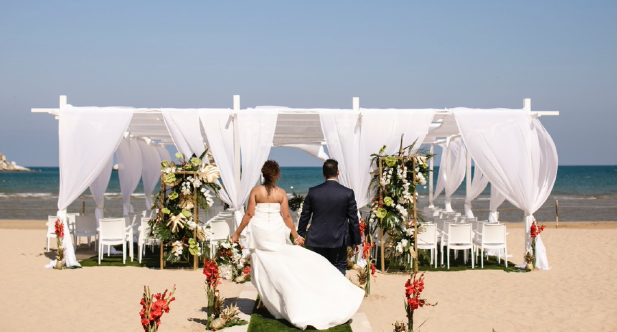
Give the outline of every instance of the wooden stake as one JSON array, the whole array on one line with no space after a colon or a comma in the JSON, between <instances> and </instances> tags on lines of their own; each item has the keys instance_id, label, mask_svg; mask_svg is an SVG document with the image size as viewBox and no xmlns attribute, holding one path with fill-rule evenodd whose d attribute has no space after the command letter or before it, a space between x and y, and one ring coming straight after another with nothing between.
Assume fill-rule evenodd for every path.
<instances>
[{"instance_id":1,"label":"wooden stake","mask_svg":"<svg viewBox=\"0 0 617 332\"><path fill-rule=\"evenodd\" d=\"M558 228L559 217L558 214L558 201L556 198L555 202L556 212L556 228Z\"/></svg>"}]
</instances>

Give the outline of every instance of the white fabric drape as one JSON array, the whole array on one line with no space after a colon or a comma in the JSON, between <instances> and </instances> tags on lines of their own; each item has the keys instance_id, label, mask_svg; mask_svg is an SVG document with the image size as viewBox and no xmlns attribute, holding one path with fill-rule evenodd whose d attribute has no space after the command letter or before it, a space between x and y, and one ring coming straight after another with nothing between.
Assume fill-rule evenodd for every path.
<instances>
[{"instance_id":1,"label":"white fabric drape","mask_svg":"<svg viewBox=\"0 0 617 332\"><path fill-rule=\"evenodd\" d=\"M433 197L433 201L440 195L442 191L445 191L445 210L448 212L453 212L451 204L451 196L461 184L465 176L466 168L466 148L461 139L457 137L458 138L447 138L445 145L443 147L437 183Z\"/></svg>"},{"instance_id":2,"label":"white fabric drape","mask_svg":"<svg viewBox=\"0 0 617 332\"><path fill-rule=\"evenodd\" d=\"M328 159L329 159L329 157L325 151L324 146L321 144L285 144L280 146L284 147L288 147L295 148L301 150L310 154L316 158L321 160L324 161Z\"/></svg>"},{"instance_id":3,"label":"white fabric drape","mask_svg":"<svg viewBox=\"0 0 617 332\"><path fill-rule=\"evenodd\" d=\"M259 179L261 167L268 157L272 144L278 115L276 111L267 109L258 109L240 110L235 117L230 109L210 109L200 111L199 116L211 150L221 174L221 178L224 188L220 195L222 200L228 204L234 211L234 217L238 226L244 213L243 207L251 190L256 184ZM234 172L234 121L237 121L241 150L241 160L242 172L238 191Z\"/></svg>"},{"instance_id":4,"label":"white fabric drape","mask_svg":"<svg viewBox=\"0 0 617 332\"><path fill-rule=\"evenodd\" d=\"M241 162L242 168L240 190L237 194L239 204L244 204L247 200L251 190L256 185L259 180L262 166L267 159L272 146L278 115L276 111L265 109L247 109L238 111L237 116L241 150Z\"/></svg>"},{"instance_id":5,"label":"white fabric drape","mask_svg":"<svg viewBox=\"0 0 617 332\"><path fill-rule=\"evenodd\" d=\"M200 111L199 117L208 141L209 146L220 172L223 189L220 192L220 198L232 208L236 210L240 208L237 197L237 191L234 174L234 161L235 157L234 152L234 124L233 126L234 117L231 109L209 109Z\"/></svg>"},{"instance_id":6,"label":"white fabric drape","mask_svg":"<svg viewBox=\"0 0 617 332\"><path fill-rule=\"evenodd\" d=\"M488 178L484 176L484 175L480 169L476 167L474 171L473 179L470 188L467 189L466 194L465 204L464 209L465 207L465 213L466 217L473 218L474 216L472 209L472 203L471 205L472 200L479 196L483 192L486 187L488 183Z\"/></svg>"},{"instance_id":7,"label":"white fabric drape","mask_svg":"<svg viewBox=\"0 0 617 332\"><path fill-rule=\"evenodd\" d=\"M382 146L386 145L385 154L394 154L399 151L402 137L403 148L407 147L415 143L411 153L415 153L419 149L427 134L435 113L436 109L361 109L362 119L362 132L363 142L370 144L367 148L377 150L370 150L369 154L377 153Z\"/></svg>"},{"instance_id":8,"label":"white fabric drape","mask_svg":"<svg viewBox=\"0 0 617 332\"><path fill-rule=\"evenodd\" d=\"M386 144L386 153L391 154L399 150L401 138L403 134L403 147L409 146L415 141L419 142L414 147L414 151L418 148L426 135L434 115L434 110L372 109L362 109L361 111L351 110L320 110L320 119L322 128L331 157L337 160L339 164L339 182L353 190L359 209L369 203L373 195L367 191L371 177L371 155L378 152Z\"/></svg>"},{"instance_id":9,"label":"white fabric drape","mask_svg":"<svg viewBox=\"0 0 617 332\"><path fill-rule=\"evenodd\" d=\"M104 218L104 195L108 186L110 179L113 166L113 154L112 154L99 175L92 183L89 188L94 200L96 205L95 210L96 224L98 228L99 219Z\"/></svg>"},{"instance_id":10,"label":"white fabric drape","mask_svg":"<svg viewBox=\"0 0 617 332\"><path fill-rule=\"evenodd\" d=\"M156 147L151 144L149 139L140 139L138 142L140 149L142 161L142 171L141 175L145 198L146 210L151 210L153 202L152 197L152 193L160 178L161 166L160 167L161 160Z\"/></svg>"},{"instance_id":11,"label":"white fabric drape","mask_svg":"<svg viewBox=\"0 0 617 332\"><path fill-rule=\"evenodd\" d=\"M134 213L134 209L130 202L131 195L134 192L138 185L141 177L142 169L142 159L140 149L136 139L132 138L123 138L117 150L118 172L123 200L123 212L125 216L130 213Z\"/></svg>"},{"instance_id":12,"label":"white fabric drape","mask_svg":"<svg viewBox=\"0 0 617 332\"><path fill-rule=\"evenodd\" d=\"M169 132L178 150L188 159L193 153L198 157L205 151L204 140L201 134L199 113L202 111L199 109L162 109L162 113Z\"/></svg>"},{"instance_id":13,"label":"white fabric drape","mask_svg":"<svg viewBox=\"0 0 617 332\"><path fill-rule=\"evenodd\" d=\"M497 223L499 220L499 214L497 210L501 204L505 201L505 197L492 185L491 184L489 214L489 215L488 219L489 223Z\"/></svg>"},{"instance_id":14,"label":"white fabric drape","mask_svg":"<svg viewBox=\"0 0 617 332\"><path fill-rule=\"evenodd\" d=\"M165 146L163 145L156 145L156 149L158 152L160 156L161 161L165 160L166 161L171 162L171 156L169 152Z\"/></svg>"},{"instance_id":15,"label":"white fabric drape","mask_svg":"<svg viewBox=\"0 0 617 332\"><path fill-rule=\"evenodd\" d=\"M553 187L556 178L558 158L554 142L538 119L531 117L529 113L522 110L488 110L454 109L453 113L464 141L477 165L489 179L491 183L514 205L525 212L526 242L526 250L531 251L530 227L533 221L533 214L547 199ZM539 269L549 269L546 251L539 236L536 245L537 250L536 265Z\"/></svg>"},{"instance_id":16,"label":"white fabric drape","mask_svg":"<svg viewBox=\"0 0 617 332\"><path fill-rule=\"evenodd\" d=\"M133 109L85 107L73 107L69 105L59 110L59 153L60 181L58 201L58 217L64 221L66 235L63 241L63 247L65 251L65 266L80 266L76 259L68 227L67 208L80 194L94 182L104 168L108 166L107 162L117 147L124 133L127 129L133 114Z\"/></svg>"}]
</instances>

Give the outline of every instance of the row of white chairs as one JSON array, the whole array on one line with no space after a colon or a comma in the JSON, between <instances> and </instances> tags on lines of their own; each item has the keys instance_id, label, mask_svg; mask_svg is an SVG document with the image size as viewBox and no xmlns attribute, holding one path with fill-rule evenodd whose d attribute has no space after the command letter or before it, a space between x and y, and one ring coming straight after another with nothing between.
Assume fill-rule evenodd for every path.
<instances>
[{"instance_id":1,"label":"row of white chairs","mask_svg":"<svg viewBox=\"0 0 617 332\"><path fill-rule=\"evenodd\" d=\"M475 268L474 256L481 255L480 265L483 269L485 249L498 251L498 262L501 263L501 252L504 252L504 261L507 268L507 243L506 239L507 233L505 225L501 224L491 224L486 221L479 221L475 218L469 218L456 212L450 212L440 209L424 209L424 214L429 220L418 235L418 249L430 250L431 264L437 267L437 251L439 246L441 254L441 265L444 265L444 256L447 256L446 265L449 270L450 250L454 250L455 258L460 250L464 250L464 261L467 262L469 252L472 260L471 265ZM375 239L375 255L380 244L378 239ZM388 236L384 233L384 241Z\"/></svg>"}]
</instances>

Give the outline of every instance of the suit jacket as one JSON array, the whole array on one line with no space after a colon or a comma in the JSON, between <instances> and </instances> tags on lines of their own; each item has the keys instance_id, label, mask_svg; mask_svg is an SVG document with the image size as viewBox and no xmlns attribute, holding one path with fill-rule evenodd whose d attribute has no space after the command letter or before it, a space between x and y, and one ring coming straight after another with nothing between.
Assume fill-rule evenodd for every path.
<instances>
[{"instance_id":1,"label":"suit jacket","mask_svg":"<svg viewBox=\"0 0 617 332\"><path fill-rule=\"evenodd\" d=\"M360 245L361 241L359 226L357 206L353 190L346 187L333 180L327 180L323 184L310 188L308 193L304 201L302 212L298 228L298 233L305 238L305 245L309 247L326 248L338 248L343 246ZM312 219L308 237L306 236L308 223Z\"/></svg>"}]
</instances>

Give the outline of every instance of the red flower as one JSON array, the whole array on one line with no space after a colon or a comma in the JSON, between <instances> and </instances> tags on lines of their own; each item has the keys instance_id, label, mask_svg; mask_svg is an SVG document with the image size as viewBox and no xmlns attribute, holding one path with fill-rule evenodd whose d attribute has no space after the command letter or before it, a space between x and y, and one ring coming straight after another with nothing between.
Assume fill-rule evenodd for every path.
<instances>
[{"instance_id":1,"label":"red flower","mask_svg":"<svg viewBox=\"0 0 617 332\"><path fill-rule=\"evenodd\" d=\"M534 238L538 236L545 228L545 226L543 225L539 227L537 227L536 222L533 222L530 229L530 234L531 238Z\"/></svg>"},{"instance_id":2,"label":"red flower","mask_svg":"<svg viewBox=\"0 0 617 332\"><path fill-rule=\"evenodd\" d=\"M363 237L366 229L367 228L367 224L361 219L360 218L359 227L361 235L361 237Z\"/></svg>"},{"instance_id":3,"label":"red flower","mask_svg":"<svg viewBox=\"0 0 617 332\"><path fill-rule=\"evenodd\" d=\"M366 242L364 242L363 245L363 258L366 259L368 258L370 253L369 254L370 248L370 243Z\"/></svg>"},{"instance_id":4,"label":"red flower","mask_svg":"<svg viewBox=\"0 0 617 332\"><path fill-rule=\"evenodd\" d=\"M220 283L219 280L219 274L218 267L215 261L211 259L207 258L204 261L204 263L203 274L206 275L206 282L209 287L216 290L216 286Z\"/></svg>"},{"instance_id":5,"label":"red flower","mask_svg":"<svg viewBox=\"0 0 617 332\"><path fill-rule=\"evenodd\" d=\"M176 299L172 296L175 292L175 284L172 291L167 298L168 289L162 294L159 293L151 296L149 289L144 286L144 295L140 302L142 309L139 314L141 318L140 322L145 331L151 331L153 326L158 327L161 323L160 319L164 313L169 313L169 304Z\"/></svg>"},{"instance_id":6,"label":"red flower","mask_svg":"<svg viewBox=\"0 0 617 332\"><path fill-rule=\"evenodd\" d=\"M58 218L55 223L55 233L58 238L63 238L64 236L64 226L62 220Z\"/></svg>"},{"instance_id":7,"label":"red flower","mask_svg":"<svg viewBox=\"0 0 617 332\"><path fill-rule=\"evenodd\" d=\"M246 266L242 273L245 274L249 274L251 270L251 267L250 266Z\"/></svg>"}]
</instances>

